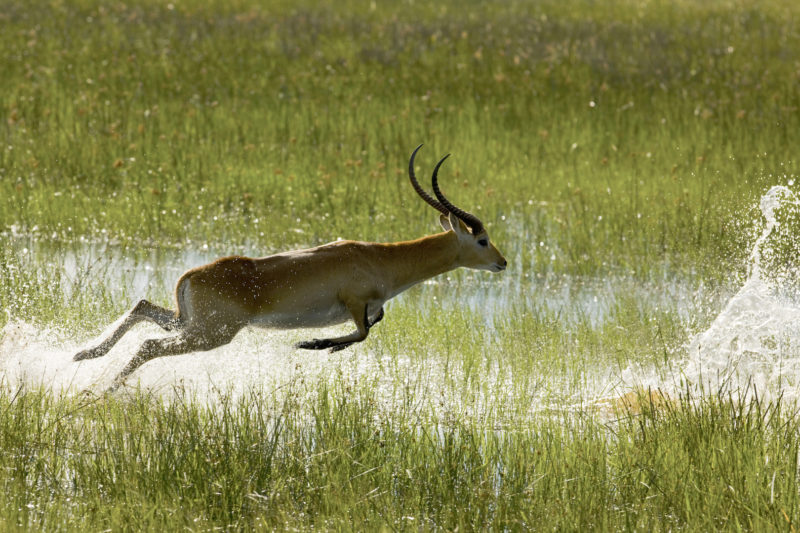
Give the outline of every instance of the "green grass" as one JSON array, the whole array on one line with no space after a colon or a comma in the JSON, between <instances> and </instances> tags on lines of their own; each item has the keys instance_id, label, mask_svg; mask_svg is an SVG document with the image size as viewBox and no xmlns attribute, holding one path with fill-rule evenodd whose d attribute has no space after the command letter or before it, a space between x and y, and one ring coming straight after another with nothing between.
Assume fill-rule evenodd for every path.
<instances>
[{"instance_id":1,"label":"green grass","mask_svg":"<svg viewBox=\"0 0 800 533\"><path fill-rule=\"evenodd\" d=\"M272 529L376 530L461 529L654 530L789 529L799 520L797 462L800 428L796 415L777 402L767 406L727 397L719 400L674 399L659 407L645 394L637 408L620 408L613 422L585 415L555 418L541 417L521 427L500 428L463 421L434 425L422 424L415 418L384 414L368 386L352 392L337 384L322 388L309 413L287 400L282 403L257 395L211 409L179 401L165 406L145 397L83 403L34 391L2 396L0 414L1 463L4 473L0 505L3 529L87 530Z\"/></svg>"},{"instance_id":2,"label":"green grass","mask_svg":"<svg viewBox=\"0 0 800 533\"><path fill-rule=\"evenodd\" d=\"M623 403L614 385L625 370L640 367L657 378L674 379L692 335L705 329L750 267L747 258L762 222L757 201L771 185L797 183L800 131L799 8L791 1L662 1L418 2L150 1L109 5L95 0L5 2L0 14L0 327L22 321L39 326L71 347L98 333L142 295L170 306L172 285L182 270L214 256L240 252L256 255L343 238L384 241L411 239L438 230L435 213L412 192L405 171L410 152L422 141L417 175L428 176L439 156L453 154L440 173L442 187L455 203L481 216L511 266L503 275L454 271L391 302L386 317L365 342L325 364L319 376L208 403L181 394L169 401L145 390L108 397L61 396L29 386L19 388L0 374L0 530L485 530L794 530L800 518L797 454L800 424L794 403L773 390L768 401L739 388L714 390L664 383L679 392L661 399L640 391ZM762 267L782 287L796 277L796 206L783 206ZM376 371L351 371L363 360ZM288 345L309 332L279 338Z\"/></svg>"},{"instance_id":3,"label":"green grass","mask_svg":"<svg viewBox=\"0 0 800 533\"><path fill-rule=\"evenodd\" d=\"M745 251L734 220L750 207L767 185L794 177L800 123L797 68L789 59L800 44L792 24L798 12L792 3L622 2L602 6L582 1L428 6L358 2L261 6L247 2L140 3L114 6L85 1L9 3L2 16L0 101L6 118L0 129L0 222L48 238L87 236L164 244L251 242L267 249L326 241L337 236L367 240L403 240L431 231L432 212L410 191L403 170L414 145L428 143L418 162L425 175L444 152L454 153L441 176L445 189L459 203L483 216L500 244L534 255L537 270L550 263L551 252L535 253L516 243L516 228L527 227L531 242L544 241L557 252L552 269L591 274L617 264L646 272L665 257L736 264Z\"/></svg>"}]
</instances>

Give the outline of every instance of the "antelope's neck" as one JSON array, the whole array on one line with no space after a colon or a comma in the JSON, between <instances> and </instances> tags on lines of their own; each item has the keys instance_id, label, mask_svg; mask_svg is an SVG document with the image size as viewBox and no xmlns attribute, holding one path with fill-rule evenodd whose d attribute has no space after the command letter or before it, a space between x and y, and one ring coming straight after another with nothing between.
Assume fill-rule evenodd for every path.
<instances>
[{"instance_id":1,"label":"antelope's neck","mask_svg":"<svg viewBox=\"0 0 800 533\"><path fill-rule=\"evenodd\" d=\"M387 244L385 250L387 262L387 267L393 274L393 293L397 294L420 282L458 267L458 237L452 232L445 232L421 238L416 240Z\"/></svg>"}]
</instances>

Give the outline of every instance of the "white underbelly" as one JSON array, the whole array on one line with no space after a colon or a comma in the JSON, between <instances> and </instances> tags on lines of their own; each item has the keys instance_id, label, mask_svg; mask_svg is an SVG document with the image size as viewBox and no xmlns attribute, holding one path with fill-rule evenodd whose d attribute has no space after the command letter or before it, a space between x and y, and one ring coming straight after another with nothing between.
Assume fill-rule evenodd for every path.
<instances>
[{"instance_id":1,"label":"white underbelly","mask_svg":"<svg viewBox=\"0 0 800 533\"><path fill-rule=\"evenodd\" d=\"M353 318L343 303L338 303L328 307L314 308L292 313L280 312L267 313L255 316L249 321L249 325L262 328L282 329L313 328L330 326L343 323ZM384 302L379 300L368 304L368 314L370 318L374 318L380 310Z\"/></svg>"},{"instance_id":2,"label":"white underbelly","mask_svg":"<svg viewBox=\"0 0 800 533\"><path fill-rule=\"evenodd\" d=\"M257 327L280 329L311 328L329 326L339 324L344 322L351 318L346 308L342 305L338 304L327 308L320 308L304 310L302 312L288 313L277 312L254 316L250 321L250 325Z\"/></svg>"}]
</instances>

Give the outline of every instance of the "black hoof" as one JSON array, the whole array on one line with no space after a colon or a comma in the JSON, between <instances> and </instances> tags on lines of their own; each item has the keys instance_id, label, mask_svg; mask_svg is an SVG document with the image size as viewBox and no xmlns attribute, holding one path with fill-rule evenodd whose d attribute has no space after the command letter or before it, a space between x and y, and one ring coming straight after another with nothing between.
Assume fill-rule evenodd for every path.
<instances>
[{"instance_id":1,"label":"black hoof","mask_svg":"<svg viewBox=\"0 0 800 533\"><path fill-rule=\"evenodd\" d=\"M337 352L346 348L350 346L353 343L345 343L343 344L335 345L330 348L329 353L332 353Z\"/></svg>"},{"instance_id":2,"label":"black hoof","mask_svg":"<svg viewBox=\"0 0 800 533\"><path fill-rule=\"evenodd\" d=\"M96 349L88 349L82 351L78 353L73 357L73 361L79 361L83 360L96 358L102 356L102 353L98 353Z\"/></svg>"},{"instance_id":3,"label":"black hoof","mask_svg":"<svg viewBox=\"0 0 800 533\"><path fill-rule=\"evenodd\" d=\"M333 345L329 339L313 339L309 341L303 341L295 344L295 348L301 349L318 350L329 348Z\"/></svg>"}]
</instances>

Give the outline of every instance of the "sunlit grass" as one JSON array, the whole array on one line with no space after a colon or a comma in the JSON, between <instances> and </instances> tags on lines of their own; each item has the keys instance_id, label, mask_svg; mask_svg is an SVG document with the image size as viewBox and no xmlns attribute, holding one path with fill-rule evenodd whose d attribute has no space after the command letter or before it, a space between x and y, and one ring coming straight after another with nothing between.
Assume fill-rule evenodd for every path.
<instances>
[{"instance_id":1,"label":"sunlit grass","mask_svg":"<svg viewBox=\"0 0 800 533\"><path fill-rule=\"evenodd\" d=\"M350 390L334 383L306 410L288 400L277 404L268 396L256 395L211 409L180 401L165 406L144 397L116 400L57 399L38 391L0 394L0 462L5 473L0 504L3 527L70 530L134 528L138 530L221 527L225 529L293 528L352 529L525 529L546 526L558 529L773 529L787 528L798 520L797 451L799 430L797 418L779 402L766 406L756 402L742 404L736 398L698 400L686 397L660 404L644 393L635 409L620 408L611 423L588 414L550 419L543 417L519 427L501 428L459 420L433 425L412 417L385 416L369 388Z\"/></svg>"},{"instance_id":2,"label":"sunlit grass","mask_svg":"<svg viewBox=\"0 0 800 533\"><path fill-rule=\"evenodd\" d=\"M788 22L796 12L792 4L749 5L623 2L600 7L590 3L476 4L471 6L340 3L324 6L197 3L114 5L85 2L12 4L3 15L1 103L6 118L0 130L0 220L41 236L73 239L79 236L179 244L251 242L266 247L319 243L337 237L378 240L410 238L430 231L430 209L414 196L403 177L409 151L420 142L428 143L418 162L426 175L439 155L452 151L442 184L455 200L485 218L498 242L535 256L534 268L590 274L620 265L644 273L668 256L704 265L711 259L734 265L744 252L735 221L767 185L792 178L799 129L797 70L789 58L799 43ZM515 229L526 226L528 246L519 244ZM540 241L547 245L532 252L527 247Z\"/></svg>"}]
</instances>

